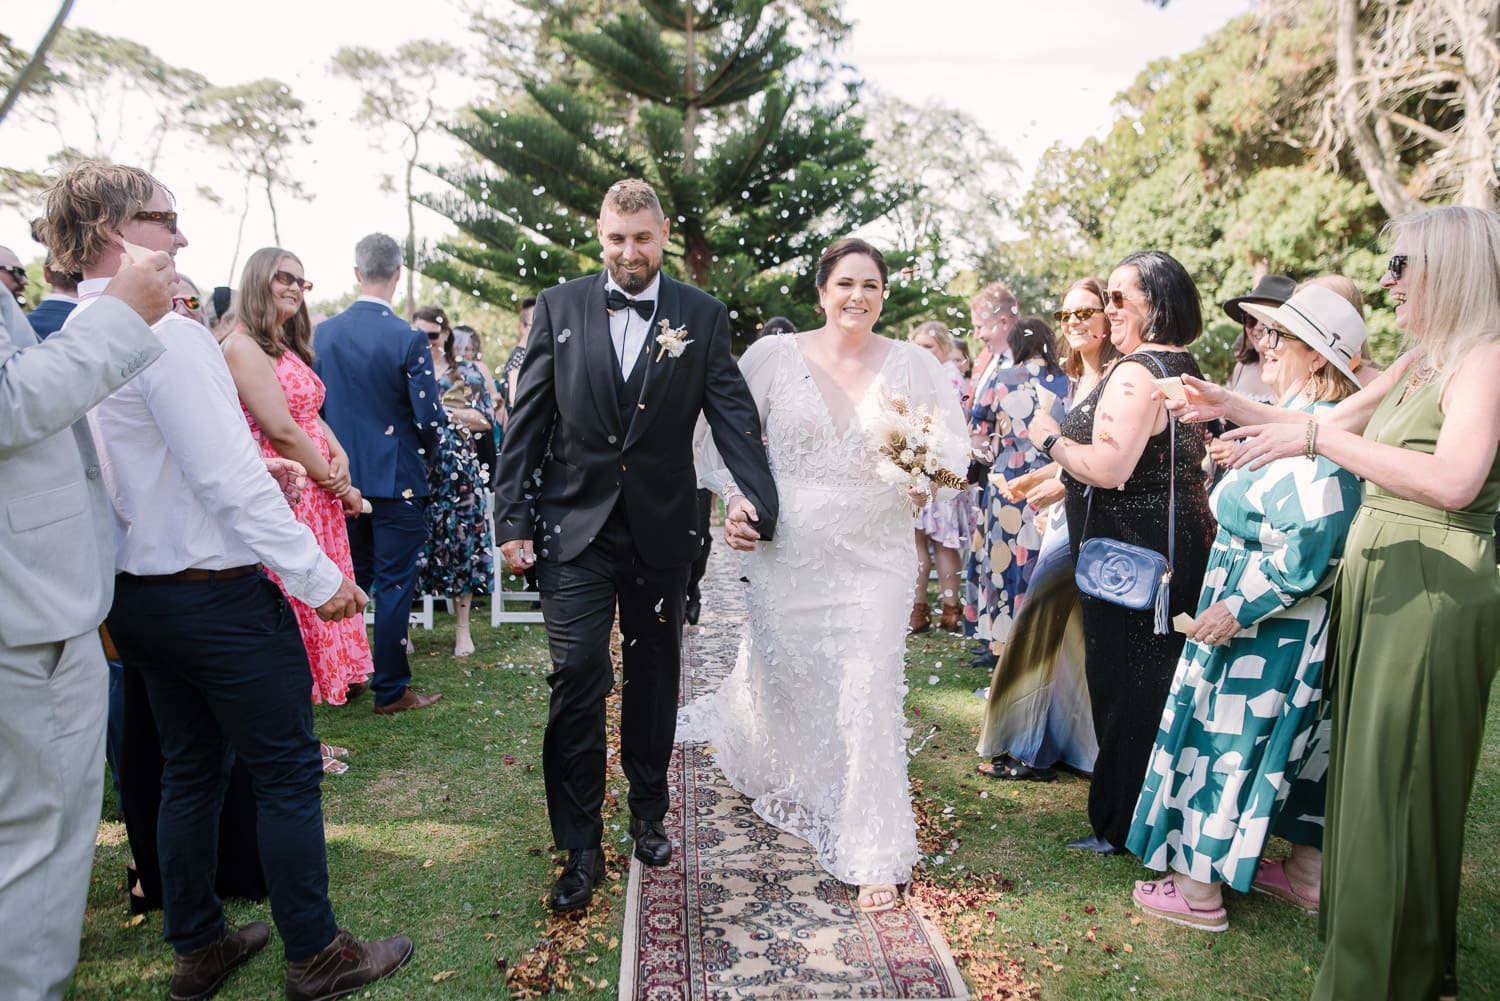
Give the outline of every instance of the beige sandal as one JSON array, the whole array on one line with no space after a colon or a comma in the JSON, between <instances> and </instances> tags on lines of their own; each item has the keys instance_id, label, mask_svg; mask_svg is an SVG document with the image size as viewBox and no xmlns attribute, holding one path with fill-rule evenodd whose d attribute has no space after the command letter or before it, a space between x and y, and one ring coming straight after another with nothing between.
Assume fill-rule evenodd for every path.
<instances>
[{"instance_id":1,"label":"beige sandal","mask_svg":"<svg viewBox=\"0 0 1500 1001\"><path fill-rule=\"evenodd\" d=\"M872 884L859 886L857 904L859 910L864 913L877 913L892 909L899 900L899 892L896 886L888 884ZM889 895L890 900L878 901L874 899L884 894Z\"/></svg>"}]
</instances>

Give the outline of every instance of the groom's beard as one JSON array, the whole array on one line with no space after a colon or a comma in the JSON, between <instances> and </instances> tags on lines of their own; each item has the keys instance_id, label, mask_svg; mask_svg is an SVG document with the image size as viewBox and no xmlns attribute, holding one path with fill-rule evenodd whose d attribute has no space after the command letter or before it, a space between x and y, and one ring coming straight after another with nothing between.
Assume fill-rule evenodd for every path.
<instances>
[{"instance_id":1,"label":"groom's beard","mask_svg":"<svg viewBox=\"0 0 1500 1001\"><path fill-rule=\"evenodd\" d=\"M619 288L628 296L637 296L647 288L656 277L660 269L659 264L648 271L644 270L629 272L614 263L606 263L606 269L610 277ZM622 263L636 264L636 261ZM648 263L643 260L638 263Z\"/></svg>"}]
</instances>

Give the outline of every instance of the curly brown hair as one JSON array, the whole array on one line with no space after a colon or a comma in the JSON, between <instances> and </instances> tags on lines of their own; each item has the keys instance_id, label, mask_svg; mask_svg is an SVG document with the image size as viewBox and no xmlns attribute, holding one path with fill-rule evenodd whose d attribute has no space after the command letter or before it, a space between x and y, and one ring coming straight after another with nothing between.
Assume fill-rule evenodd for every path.
<instances>
[{"instance_id":1,"label":"curly brown hair","mask_svg":"<svg viewBox=\"0 0 1500 1001\"><path fill-rule=\"evenodd\" d=\"M37 228L59 271L79 273L96 264L115 247L119 232L159 189L171 193L150 174L139 168L98 161L82 161L65 173L47 190L45 215Z\"/></svg>"}]
</instances>

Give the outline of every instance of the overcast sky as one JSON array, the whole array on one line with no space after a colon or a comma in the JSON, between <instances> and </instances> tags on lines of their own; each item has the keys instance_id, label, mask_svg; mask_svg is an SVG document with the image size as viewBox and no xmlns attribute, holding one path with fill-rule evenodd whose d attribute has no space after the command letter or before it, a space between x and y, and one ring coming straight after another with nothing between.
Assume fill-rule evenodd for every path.
<instances>
[{"instance_id":1,"label":"overcast sky","mask_svg":"<svg viewBox=\"0 0 1500 1001\"><path fill-rule=\"evenodd\" d=\"M1145 0L850 0L845 6L856 27L841 56L881 90L917 104L933 97L971 113L994 139L1018 157L1027 173L1052 142L1075 143L1092 134L1102 134L1111 119L1111 100L1153 59L1187 52L1232 17L1249 9L1250 0L1179 0L1163 10ZM387 50L414 36L465 42L467 19L456 0L325 0L255 9L230 0L77 0L68 24L141 41L163 58L226 86L268 76L286 81L319 123L313 144L299 153L297 175L314 201L277 198L283 244L300 255L319 298L336 295L352 282L352 245L374 229L402 236L406 218L400 195L380 191L382 175L399 173L399 158L372 148L368 136L350 121L357 99L352 86L327 74L331 53L348 44ZM181 136L171 139L156 173L177 195L181 224L191 243L178 257L179 268L205 286L227 282L243 182ZM6 166L38 168L56 145L55 134L24 123L13 114L1 128L0 146ZM56 6L49 0L6 0L4 31L28 50L39 41ZM40 253L18 212L0 212L0 241L29 261ZM254 249L273 242L264 198L252 203L240 263ZM419 209L419 238L441 236L447 220ZM198 185L214 187L230 204L220 207L197 195ZM451 158L434 145L434 160Z\"/></svg>"}]
</instances>

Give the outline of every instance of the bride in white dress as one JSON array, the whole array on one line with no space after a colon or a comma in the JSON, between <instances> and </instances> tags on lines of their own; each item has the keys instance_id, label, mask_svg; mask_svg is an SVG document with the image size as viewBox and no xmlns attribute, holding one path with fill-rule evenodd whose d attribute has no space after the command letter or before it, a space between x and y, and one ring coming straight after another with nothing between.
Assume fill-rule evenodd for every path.
<instances>
[{"instance_id":1,"label":"bride in white dress","mask_svg":"<svg viewBox=\"0 0 1500 1001\"><path fill-rule=\"evenodd\" d=\"M869 433L890 397L905 396L916 410L933 414L948 455L967 455L965 422L947 376L928 351L874 334L886 289L887 267L879 252L860 240L840 240L823 253L815 279L826 324L815 331L764 338L747 350L740 365L759 409L781 508L774 541L756 545L753 523L738 520L725 526L732 547L747 550L749 622L734 670L719 689L681 710L678 739L711 744L727 780L750 799L761 818L810 842L828 873L860 888L859 907L868 911L888 909L909 877L919 852L907 778L904 647L916 565L910 538L916 511L928 498L881 479L878 446ZM737 492L709 439L698 455L700 483L728 497Z\"/></svg>"}]
</instances>

